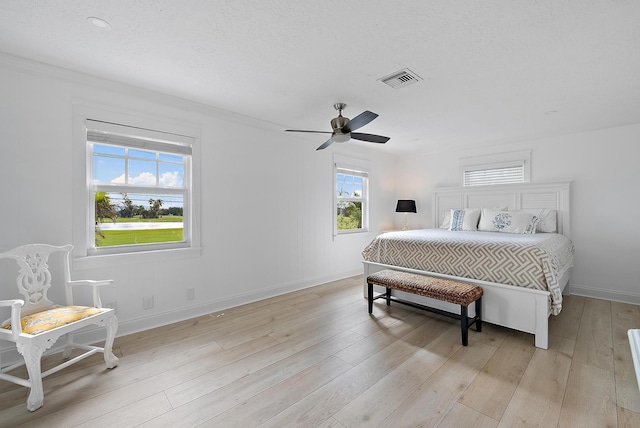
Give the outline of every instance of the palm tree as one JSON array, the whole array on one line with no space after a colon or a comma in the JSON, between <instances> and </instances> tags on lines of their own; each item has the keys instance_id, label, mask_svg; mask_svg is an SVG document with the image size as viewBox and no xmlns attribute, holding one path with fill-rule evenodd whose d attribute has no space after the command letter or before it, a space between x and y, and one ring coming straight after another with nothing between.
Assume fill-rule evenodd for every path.
<instances>
[{"instance_id":1,"label":"palm tree","mask_svg":"<svg viewBox=\"0 0 640 428\"><path fill-rule=\"evenodd\" d=\"M110 218L114 223L117 216L117 213L115 205L111 203L110 198L105 192L95 192L95 212L96 222L102 222L106 218Z\"/></svg>"},{"instance_id":2,"label":"palm tree","mask_svg":"<svg viewBox=\"0 0 640 428\"><path fill-rule=\"evenodd\" d=\"M104 218L110 218L115 224L117 213L115 205L111 203L110 198L105 192L95 192L95 233L102 238L106 238L105 237L99 225L100 223L104 222Z\"/></svg>"},{"instance_id":3,"label":"palm tree","mask_svg":"<svg viewBox=\"0 0 640 428\"><path fill-rule=\"evenodd\" d=\"M163 201L160 199L155 200L151 198L149 199L150 211L154 213L154 218L159 218L162 205L163 205Z\"/></svg>"},{"instance_id":4,"label":"palm tree","mask_svg":"<svg viewBox=\"0 0 640 428\"><path fill-rule=\"evenodd\" d=\"M134 207L133 203L126 193L121 193L122 197L122 207L119 212L121 217L128 218L129 218L133 217L134 213Z\"/></svg>"}]
</instances>

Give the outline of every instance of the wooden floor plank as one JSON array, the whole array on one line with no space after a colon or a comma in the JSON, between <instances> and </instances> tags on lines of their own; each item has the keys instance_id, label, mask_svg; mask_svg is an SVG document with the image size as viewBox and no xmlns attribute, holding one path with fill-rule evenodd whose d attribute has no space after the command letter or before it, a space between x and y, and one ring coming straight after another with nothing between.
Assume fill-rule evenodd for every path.
<instances>
[{"instance_id":1,"label":"wooden floor plank","mask_svg":"<svg viewBox=\"0 0 640 428\"><path fill-rule=\"evenodd\" d=\"M550 335L549 350L536 349L532 358L504 414L499 423L499 427L509 428L520 426L555 427L558 422L571 365L572 359L566 352L567 348L572 350L576 343L570 340Z\"/></svg>"},{"instance_id":2,"label":"wooden floor plank","mask_svg":"<svg viewBox=\"0 0 640 428\"><path fill-rule=\"evenodd\" d=\"M616 399L617 405L640 414L640 391L633 363L630 345L628 337L628 329L640 328L640 311L637 305L625 304L611 301L612 313L613 336L614 368L616 388Z\"/></svg>"},{"instance_id":3,"label":"wooden floor plank","mask_svg":"<svg viewBox=\"0 0 640 428\"><path fill-rule=\"evenodd\" d=\"M19 425L4 424L4 421L0 421L0 427L25 428L77 427L111 427L115 426L122 427L134 427L157 415L170 410L171 407L163 393L158 393L149 397L122 407L116 409L111 412L98 415L94 415L92 407L81 408L77 408L72 412L56 412L45 418L38 418ZM86 421L80 424L79 421Z\"/></svg>"},{"instance_id":4,"label":"wooden floor plank","mask_svg":"<svg viewBox=\"0 0 640 428\"><path fill-rule=\"evenodd\" d=\"M260 425L266 427L301 426L314 426L322 423L378 381L413 355L416 351L416 347L400 340L376 353L341 376L308 395L271 419Z\"/></svg>"},{"instance_id":5,"label":"wooden floor plank","mask_svg":"<svg viewBox=\"0 0 640 428\"><path fill-rule=\"evenodd\" d=\"M297 312L281 317L274 315L267 321L256 324L255 322L246 323L242 327L234 326L232 330L224 333L226 334L216 336L215 340L223 349L228 349L253 339L271 334L281 329L293 326L294 328L307 319L307 315Z\"/></svg>"},{"instance_id":6,"label":"wooden floor plank","mask_svg":"<svg viewBox=\"0 0 640 428\"><path fill-rule=\"evenodd\" d=\"M165 389L166 394L174 407L178 407L188 402L227 384L313 346L339 334L339 328L332 329L325 329L314 336L304 337L277 345L256 353L212 371L202 374L198 377L187 380ZM349 344L362 338L356 333L348 332L350 339Z\"/></svg>"},{"instance_id":7,"label":"wooden floor plank","mask_svg":"<svg viewBox=\"0 0 640 428\"><path fill-rule=\"evenodd\" d=\"M129 355L136 353L138 349L147 349L151 346L164 346L178 340L206 334L211 340L248 325L259 325L269 321L275 316L281 318L288 315L300 314L299 310L289 307L267 306L263 311L235 314L227 313L206 315L167 326L158 327L144 332L140 332L123 338L117 338L115 344L122 349L123 355Z\"/></svg>"},{"instance_id":8,"label":"wooden floor plank","mask_svg":"<svg viewBox=\"0 0 640 428\"><path fill-rule=\"evenodd\" d=\"M242 428L256 426L266 421L285 410L305 396L313 392L353 367L336 357L330 357L315 365L281 382L246 400L229 410L207 421L205 425L215 427L233 427Z\"/></svg>"},{"instance_id":9,"label":"wooden floor plank","mask_svg":"<svg viewBox=\"0 0 640 428\"><path fill-rule=\"evenodd\" d=\"M369 316L363 308L361 302L355 302L352 304L310 317L306 317L295 324L282 326L275 331L268 334L280 343L309 333L322 327L333 324L339 321L344 326L353 329L359 325L369 320ZM356 330L353 330L364 336L368 335Z\"/></svg>"},{"instance_id":10,"label":"wooden floor plank","mask_svg":"<svg viewBox=\"0 0 640 428\"><path fill-rule=\"evenodd\" d=\"M618 406L617 411L617 428L635 428L640 427L640 413L635 412L623 408Z\"/></svg>"},{"instance_id":11,"label":"wooden floor plank","mask_svg":"<svg viewBox=\"0 0 640 428\"><path fill-rule=\"evenodd\" d=\"M615 381L613 373L596 367L573 361L570 372L567 387L558 425L559 428L614 427L617 422L617 411L615 401Z\"/></svg>"},{"instance_id":12,"label":"wooden floor plank","mask_svg":"<svg viewBox=\"0 0 640 428\"><path fill-rule=\"evenodd\" d=\"M129 428L138 427L140 424L167 412L173 410L165 394L161 392L150 397L137 402L132 403L124 407L117 409L102 416L76 426L78 428L111 428L115 427L122 428ZM47 424L42 428L49 428L53 425Z\"/></svg>"},{"instance_id":13,"label":"wooden floor plank","mask_svg":"<svg viewBox=\"0 0 640 428\"><path fill-rule=\"evenodd\" d=\"M409 396L414 392L462 346L456 334L456 327L449 325L447 329L441 330L441 334L423 348L417 348L415 353L407 360L348 404L335 414L334 418L344 425L349 427L364 426L375 426L383 421Z\"/></svg>"},{"instance_id":14,"label":"wooden floor plank","mask_svg":"<svg viewBox=\"0 0 640 428\"><path fill-rule=\"evenodd\" d=\"M346 428L336 420L333 418L329 418L328 420L318 425L314 428Z\"/></svg>"},{"instance_id":15,"label":"wooden floor plank","mask_svg":"<svg viewBox=\"0 0 640 428\"><path fill-rule=\"evenodd\" d=\"M368 358L373 354L388 346L400 338L407 335L415 330L429 331L432 339L436 337L449 327L449 325L430 318L424 317L419 314L411 314L402 322L397 322L390 327L382 329L351 346L339 352L337 356L347 362L355 366Z\"/></svg>"},{"instance_id":16,"label":"wooden floor plank","mask_svg":"<svg viewBox=\"0 0 640 428\"><path fill-rule=\"evenodd\" d=\"M195 426L217 416L222 413L278 384L298 375L316 364L320 364L340 349L359 339L358 335L348 330L331 338L260 369L240 377L218 388L212 389L207 377L201 377L201 381L207 383L197 390L201 391L211 389L208 393L201 395L154 420L150 426L159 426L184 427ZM352 368L349 364L342 362L342 365L334 364L336 374L326 375L317 381L326 382L342 372L347 368Z\"/></svg>"},{"instance_id":17,"label":"wooden floor plank","mask_svg":"<svg viewBox=\"0 0 640 428\"><path fill-rule=\"evenodd\" d=\"M461 347L429 378L382 422L377 426L382 427L412 426L433 427L437 426L450 410L487 362L496 351L493 347L482 344L475 344L465 347Z\"/></svg>"},{"instance_id":18,"label":"wooden floor plank","mask_svg":"<svg viewBox=\"0 0 640 428\"><path fill-rule=\"evenodd\" d=\"M586 298L581 296L563 296L562 309L560 315L549 317L549 328L550 334L557 336L576 340L582 317Z\"/></svg>"},{"instance_id":19,"label":"wooden floor plank","mask_svg":"<svg viewBox=\"0 0 640 428\"><path fill-rule=\"evenodd\" d=\"M382 302L374 303L374 307L380 307L380 310L375 310L373 315L368 314L367 305L360 306L360 312L366 316L365 320L349 328L354 331L365 336L368 336L384 329L390 328L394 325L401 323L409 316L414 318L416 311L411 308L398 306L390 307L385 306ZM430 314L427 314L422 311L421 316L428 318Z\"/></svg>"},{"instance_id":20,"label":"wooden floor plank","mask_svg":"<svg viewBox=\"0 0 640 428\"><path fill-rule=\"evenodd\" d=\"M462 396L459 401L466 406L490 417L496 420L500 420L533 355L536 348L531 347L528 335L523 333L513 332L503 343Z\"/></svg>"},{"instance_id":21,"label":"wooden floor plank","mask_svg":"<svg viewBox=\"0 0 640 428\"><path fill-rule=\"evenodd\" d=\"M485 428L496 428L499 422L481 413L469 408L458 402L454 404L451 410L446 415L442 421L438 426L438 428L458 428L462 427Z\"/></svg>"},{"instance_id":22,"label":"wooden floor plank","mask_svg":"<svg viewBox=\"0 0 640 428\"><path fill-rule=\"evenodd\" d=\"M576 345L574 359L579 362L592 365L608 371L614 371L613 354L612 327L611 320L611 302L599 299L586 299L585 305L576 341Z\"/></svg>"},{"instance_id":23,"label":"wooden floor plank","mask_svg":"<svg viewBox=\"0 0 640 428\"><path fill-rule=\"evenodd\" d=\"M75 402L93 410L93 417L98 417L120 407L126 406L132 401L139 401L187 380L195 378L271 346L276 342L267 337L230 350L207 355L197 354L191 361L187 356L194 350L187 350L180 354L165 358L150 364L142 369L138 366L128 367L127 359L123 358L117 368L108 371L104 369L79 377L73 372L65 378L55 379L59 383L58 388L53 389L46 378L45 405L35 413L28 413L23 404L9 408L8 412L0 411L0 419L5 419L16 425L23 422L43 417L49 418L51 413L64 412L69 403ZM76 424L86 422L85 420L77 419Z\"/></svg>"}]
</instances>

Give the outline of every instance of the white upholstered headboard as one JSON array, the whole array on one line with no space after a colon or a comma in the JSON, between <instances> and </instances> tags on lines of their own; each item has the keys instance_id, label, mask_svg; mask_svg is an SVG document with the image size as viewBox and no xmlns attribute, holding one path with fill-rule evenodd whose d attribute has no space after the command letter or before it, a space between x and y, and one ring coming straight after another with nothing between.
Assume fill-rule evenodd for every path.
<instances>
[{"instance_id":1,"label":"white upholstered headboard","mask_svg":"<svg viewBox=\"0 0 640 428\"><path fill-rule=\"evenodd\" d=\"M558 232L570 237L570 187L571 181L562 181L558 182L536 183L524 183L504 185L476 186L441 188L434 189L433 211L434 227L438 228L444 218L444 214L452 209L475 208L492 208L506 206L511 210L545 208L557 210L557 216Z\"/></svg>"}]
</instances>

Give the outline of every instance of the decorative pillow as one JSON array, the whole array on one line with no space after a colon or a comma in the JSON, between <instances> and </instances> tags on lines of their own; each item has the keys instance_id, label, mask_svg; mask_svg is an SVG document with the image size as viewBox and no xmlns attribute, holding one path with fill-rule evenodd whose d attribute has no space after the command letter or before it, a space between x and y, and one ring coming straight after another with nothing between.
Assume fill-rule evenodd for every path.
<instances>
[{"instance_id":1,"label":"decorative pillow","mask_svg":"<svg viewBox=\"0 0 640 428\"><path fill-rule=\"evenodd\" d=\"M449 230L451 225L451 211L447 211L449 212L445 212L444 215L443 220L440 226L440 230L441 229Z\"/></svg>"},{"instance_id":2,"label":"decorative pillow","mask_svg":"<svg viewBox=\"0 0 640 428\"><path fill-rule=\"evenodd\" d=\"M452 211L445 212L443 218L443 220L439 228L445 230L449 230L451 226L451 212L454 210L450 210ZM496 210L504 211L508 210L508 206L503 206L505 207L502 207L492 208Z\"/></svg>"},{"instance_id":3,"label":"decorative pillow","mask_svg":"<svg viewBox=\"0 0 640 428\"><path fill-rule=\"evenodd\" d=\"M536 231L539 232L549 233L553 233L557 232L557 211L553 209L527 209L522 211L533 214L534 216L538 217L539 221L537 225Z\"/></svg>"},{"instance_id":4,"label":"decorative pillow","mask_svg":"<svg viewBox=\"0 0 640 428\"><path fill-rule=\"evenodd\" d=\"M451 210L450 214L451 218L451 222L449 230L454 231L474 231L478 230L478 222L480 215L480 208L468 208L470 209L456 210Z\"/></svg>"},{"instance_id":5,"label":"decorative pillow","mask_svg":"<svg viewBox=\"0 0 640 428\"><path fill-rule=\"evenodd\" d=\"M477 230L484 231L501 232L523 234L535 234L536 228L539 218L530 213L522 211L503 211L483 209Z\"/></svg>"}]
</instances>

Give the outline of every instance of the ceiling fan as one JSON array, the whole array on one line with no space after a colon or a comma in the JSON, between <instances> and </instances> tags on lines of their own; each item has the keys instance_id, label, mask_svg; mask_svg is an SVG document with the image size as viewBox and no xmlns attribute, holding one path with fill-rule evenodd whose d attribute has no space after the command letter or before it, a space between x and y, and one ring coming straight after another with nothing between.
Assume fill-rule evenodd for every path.
<instances>
[{"instance_id":1,"label":"ceiling fan","mask_svg":"<svg viewBox=\"0 0 640 428\"><path fill-rule=\"evenodd\" d=\"M378 115L370 111L365 111L351 120L342 116L341 112L347 105L343 103L337 103L333 106L339 113L338 117L331 120L332 132L327 131L292 130L287 128L286 132L326 133L332 135L328 140L315 150L321 150L326 148L334 142L342 143L353 139L375 143L385 143L391 138L379 135L351 132L360 128L375 119Z\"/></svg>"}]
</instances>

